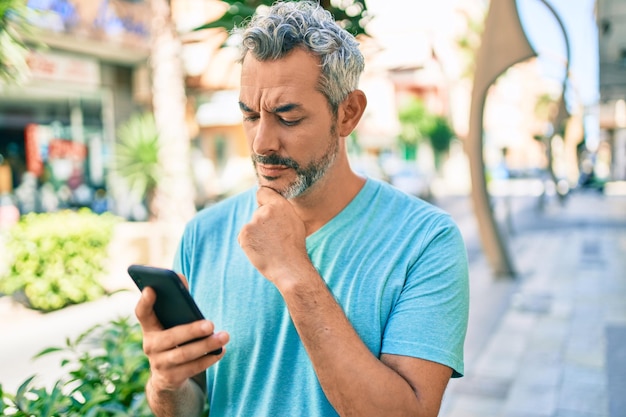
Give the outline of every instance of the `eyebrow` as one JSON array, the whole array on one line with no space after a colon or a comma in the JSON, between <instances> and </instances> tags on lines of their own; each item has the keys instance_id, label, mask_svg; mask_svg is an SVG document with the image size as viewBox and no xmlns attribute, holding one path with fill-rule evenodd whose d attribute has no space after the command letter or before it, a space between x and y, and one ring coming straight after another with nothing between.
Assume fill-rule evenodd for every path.
<instances>
[{"instance_id":1,"label":"eyebrow","mask_svg":"<svg viewBox=\"0 0 626 417\"><path fill-rule=\"evenodd\" d=\"M270 111L273 113L283 113L288 112L292 110L297 109L302 107L302 105L297 103L289 103L284 105L275 107Z\"/></svg>"},{"instance_id":2,"label":"eyebrow","mask_svg":"<svg viewBox=\"0 0 626 417\"><path fill-rule=\"evenodd\" d=\"M302 107L302 105L298 103L289 103L287 104L275 107L270 110L271 113L285 113ZM239 106L242 111L247 112L256 112L244 103L240 101L239 102Z\"/></svg>"},{"instance_id":3,"label":"eyebrow","mask_svg":"<svg viewBox=\"0 0 626 417\"><path fill-rule=\"evenodd\" d=\"M253 110L247 106L247 105L240 101L239 102L239 106L242 111L249 112L253 112Z\"/></svg>"}]
</instances>

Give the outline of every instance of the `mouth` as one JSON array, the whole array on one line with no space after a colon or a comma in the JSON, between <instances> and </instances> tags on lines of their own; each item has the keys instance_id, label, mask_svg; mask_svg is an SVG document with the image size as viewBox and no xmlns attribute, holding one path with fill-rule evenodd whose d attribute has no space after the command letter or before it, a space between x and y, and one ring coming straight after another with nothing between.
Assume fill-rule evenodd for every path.
<instances>
[{"instance_id":1,"label":"mouth","mask_svg":"<svg viewBox=\"0 0 626 417\"><path fill-rule=\"evenodd\" d=\"M275 179L279 177L284 174L288 170L292 168L284 165L271 165L257 164L257 170L259 175L267 179Z\"/></svg>"}]
</instances>

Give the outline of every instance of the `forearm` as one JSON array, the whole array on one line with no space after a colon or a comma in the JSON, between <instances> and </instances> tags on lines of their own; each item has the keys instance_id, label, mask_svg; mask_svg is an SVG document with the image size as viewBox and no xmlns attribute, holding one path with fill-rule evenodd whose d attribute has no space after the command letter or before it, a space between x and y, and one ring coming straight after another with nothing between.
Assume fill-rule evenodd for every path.
<instances>
[{"instance_id":1,"label":"forearm","mask_svg":"<svg viewBox=\"0 0 626 417\"><path fill-rule=\"evenodd\" d=\"M153 386L151 378L146 385L146 398L151 409L156 417L167 417L188 416L190 417L201 416L204 406L205 397L200 387L190 379L177 391L159 391Z\"/></svg>"},{"instance_id":2,"label":"forearm","mask_svg":"<svg viewBox=\"0 0 626 417\"><path fill-rule=\"evenodd\" d=\"M312 362L321 385L328 399L341 416L421 416L420 405L416 394L406 380L372 354L362 341L324 283L317 273L307 271L299 280L291 281L287 286L280 288L296 328Z\"/></svg>"}]
</instances>

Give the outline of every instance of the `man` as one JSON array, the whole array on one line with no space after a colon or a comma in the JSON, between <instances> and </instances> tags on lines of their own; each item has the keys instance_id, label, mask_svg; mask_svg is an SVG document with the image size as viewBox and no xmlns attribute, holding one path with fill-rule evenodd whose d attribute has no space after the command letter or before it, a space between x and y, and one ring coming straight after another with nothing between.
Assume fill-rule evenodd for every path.
<instances>
[{"instance_id":1,"label":"man","mask_svg":"<svg viewBox=\"0 0 626 417\"><path fill-rule=\"evenodd\" d=\"M407 195L382 182L360 177L350 169L345 138L355 129L366 107L366 96L356 87L364 64L355 39L337 26L330 15L313 2L277 3L262 15L254 18L242 32L242 65L240 106L259 186L200 212L187 226L175 262L175 269L189 280L190 291L208 319L163 331L152 311L154 292L145 290L135 310L144 332L144 348L153 370L146 389L148 400L156 416L198 416L207 401L213 416L437 416L448 379L463 374L463 345L467 324L468 302L467 262L462 237L448 215L423 201ZM184 341L205 336L203 340L184 345ZM205 354L223 346L220 355Z\"/></svg>"}]
</instances>

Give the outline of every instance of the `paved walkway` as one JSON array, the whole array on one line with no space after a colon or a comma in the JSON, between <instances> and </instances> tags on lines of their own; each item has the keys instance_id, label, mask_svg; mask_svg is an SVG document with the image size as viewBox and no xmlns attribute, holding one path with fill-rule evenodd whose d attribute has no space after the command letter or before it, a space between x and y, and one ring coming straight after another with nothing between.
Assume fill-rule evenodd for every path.
<instances>
[{"instance_id":1,"label":"paved walkway","mask_svg":"<svg viewBox=\"0 0 626 417\"><path fill-rule=\"evenodd\" d=\"M522 215L517 225L514 219L510 239L511 250L519 276L514 282L494 280L481 259L471 263L472 286L470 326L467 343L467 365L465 377L450 383L440 416L448 417L626 417L626 197L605 197L598 193L574 193L564 206L549 205L543 213Z\"/></svg>"},{"instance_id":2,"label":"paved walkway","mask_svg":"<svg viewBox=\"0 0 626 417\"><path fill-rule=\"evenodd\" d=\"M65 347L67 338L74 340L83 332L96 324L105 323L123 316L131 316L139 295L139 291L118 292L110 297L105 297L96 301L68 307L56 312L43 314L26 309L13 303L6 297L0 298L0 383L6 392L15 393L20 384L29 377L36 374L35 387L51 387L62 375L66 375L67 371L60 368L60 360L66 356L59 354L50 354L40 358L33 359L36 354L49 347Z\"/></svg>"}]
</instances>

